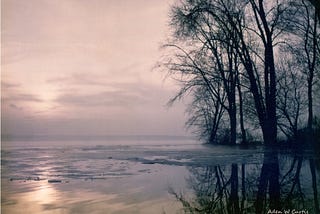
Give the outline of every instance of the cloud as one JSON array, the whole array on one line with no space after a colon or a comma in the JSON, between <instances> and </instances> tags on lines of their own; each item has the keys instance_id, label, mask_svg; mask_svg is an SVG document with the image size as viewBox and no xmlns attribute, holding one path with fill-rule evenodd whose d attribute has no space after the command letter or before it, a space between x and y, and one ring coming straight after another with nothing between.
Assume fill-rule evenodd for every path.
<instances>
[{"instance_id":1,"label":"cloud","mask_svg":"<svg viewBox=\"0 0 320 214\"><path fill-rule=\"evenodd\" d=\"M121 91L103 91L105 92L100 92L88 94L75 94L67 93L60 96L56 99L54 101L62 105L68 105L82 107L107 106L126 107L130 106L144 103L146 101L143 96L135 92Z\"/></svg>"},{"instance_id":2,"label":"cloud","mask_svg":"<svg viewBox=\"0 0 320 214\"><path fill-rule=\"evenodd\" d=\"M7 132L14 133L82 134L121 133L141 133L176 132L175 124L183 125L183 108L172 108L168 113L164 106L173 93L173 86L163 85L163 74L151 71L152 67L160 54L158 50L159 42L163 41L169 32L166 27L166 22L169 5L172 0L161 1L155 0L94 0L90 1L84 0L57 1L45 0L32 0L28 1L14 0L4 0L3 45L4 60L3 64L4 78L5 82L2 86L3 113L5 121L3 125Z\"/></svg>"},{"instance_id":3,"label":"cloud","mask_svg":"<svg viewBox=\"0 0 320 214\"><path fill-rule=\"evenodd\" d=\"M162 84L158 84L148 83L143 81L119 82L111 80L102 80L98 78L94 79L89 79L96 77L91 77L87 79L84 77L81 79L85 82L81 84L88 84L92 82L102 87L96 88L94 84L85 88L88 90L81 90L82 88L73 83L73 89L71 90L67 88L62 88L59 90L60 94L54 101L62 105L66 105L101 106L122 106L126 107L130 105L151 104L156 106L156 105L160 108L165 105L169 98L173 96L174 91L172 88L163 86ZM69 81L69 85L72 85L70 79L65 81Z\"/></svg>"},{"instance_id":4,"label":"cloud","mask_svg":"<svg viewBox=\"0 0 320 214\"><path fill-rule=\"evenodd\" d=\"M96 85L101 86L105 85L105 82L101 80L101 77L93 76L92 74L78 73L74 73L69 76L52 78L47 80L47 83L59 84L78 85Z\"/></svg>"},{"instance_id":5,"label":"cloud","mask_svg":"<svg viewBox=\"0 0 320 214\"><path fill-rule=\"evenodd\" d=\"M2 102L42 102L44 101L40 99L36 96L32 94L23 93L20 93L16 94L12 94L8 96L2 97L1 98Z\"/></svg>"},{"instance_id":6,"label":"cloud","mask_svg":"<svg viewBox=\"0 0 320 214\"><path fill-rule=\"evenodd\" d=\"M13 109L18 110L22 110L23 108L22 107L18 107L18 106L14 104L10 104L9 106Z\"/></svg>"},{"instance_id":7,"label":"cloud","mask_svg":"<svg viewBox=\"0 0 320 214\"><path fill-rule=\"evenodd\" d=\"M110 83L110 79L113 81L117 80L122 82L127 81L132 81L132 79L136 79L139 78L139 73L136 71L138 70L141 63L136 62L134 63L130 63L126 65L120 66L116 68L108 69L104 72L99 73L95 73L91 71L84 72L84 71L78 72L80 71L74 72L68 75L55 77L47 79L46 82L50 84L60 84L77 85L81 86L82 85L89 85L104 86Z\"/></svg>"},{"instance_id":8,"label":"cloud","mask_svg":"<svg viewBox=\"0 0 320 214\"><path fill-rule=\"evenodd\" d=\"M2 89L6 89L19 87L21 85L16 83L11 83L2 81L1 84Z\"/></svg>"},{"instance_id":9,"label":"cloud","mask_svg":"<svg viewBox=\"0 0 320 214\"><path fill-rule=\"evenodd\" d=\"M2 110L1 114L2 118L10 118L10 117L14 118L18 118L25 117L24 113L29 112L32 108L32 106L43 105L44 101L35 94L31 93L25 89L22 85L11 81L2 81L1 84L2 88L1 103Z\"/></svg>"}]
</instances>

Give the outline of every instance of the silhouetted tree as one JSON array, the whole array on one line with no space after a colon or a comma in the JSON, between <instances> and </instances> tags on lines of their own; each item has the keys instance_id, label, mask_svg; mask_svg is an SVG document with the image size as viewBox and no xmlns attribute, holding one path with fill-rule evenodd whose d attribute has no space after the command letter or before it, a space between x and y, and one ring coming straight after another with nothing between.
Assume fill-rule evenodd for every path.
<instances>
[{"instance_id":1,"label":"silhouetted tree","mask_svg":"<svg viewBox=\"0 0 320 214\"><path fill-rule=\"evenodd\" d=\"M211 102L219 102L219 106L227 113L230 131L229 143L236 144L237 128L239 124L243 142L247 141L244 117L249 117L253 122L259 124L265 145L272 145L276 144L278 131L277 127L288 136L297 137L298 124L302 114L303 97L301 93L307 92L308 102L308 129L312 131L312 121L314 117L313 108L313 86L315 82L315 77L320 64L319 55L319 33L317 29L319 25L317 6L312 6L313 1L302 0L298 2L291 0L266 1L262 0L182 0L172 8L171 19L171 25L175 31L173 44L168 46L174 47L183 52L185 56L173 54L169 61L175 65L168 67L170 71L185 77L184 81L190 80L191 84L183 83L189 87L183 87L178 96L191 91L200 86L210 92L201 97L198 92L194 103L200 103L198 98L212 96ZM283 66L280 59L282 54L295 61L294 71L288 70L289 64ZM305 90L296 78L303 73L308 84ZM255 118L250 114L246 114L246 105L253 104ZM201 115L198 108L190 121L199 121L196 115ZM219 123L212 116L213 123L219 127ZM176 64L174 58L178 58L180 63ZM249 96L245 95L248 90L252 94ZM210 104L214 109L218 106ZM207 113L209 108L203 108ZM286 50L279 48L286 46Z\"/></svg>"},{"instance_id":2,"label":"silhouetted tree","mask_svg":"<svg viewBox=\"0 0 320 214\"><path fill-rule=\"evenodd\" d=\"M320 50L319 43L320 45L319 18L319 5L314 1L300 0L302 1L292 1L290 5L291 5L291 9L286 14L288 26L290 26L286 30L290 33L291 39L289 46L293 55L295 59L300 65L300 69L302 73L306 76L307 82L308 111L308 119L307 126L309 130L308 136L312 134L312 127L314 115L313 110L313 97L314 85L317 77L316 73L319 72L320 60Z\"/></svg>"},{"instance_id":3,"label":"silhouetted tree","mask_svg":"<svg viewBox=\"0 0 320 214\"><path fill-rule=\"evenodd\" d=\"M275 40L282 32L282 26L278 24L281 17L286 8L283 3L276 2L272 2L267 5L261 0L256 1L252 0L243 1L237 0L184 0L181 4L173 8L172 25L176 31L176 36L182 40L190 39L199 43L199 49L208 49L207 53L211 58L213 66L212 72L220 78L223 84L223 88L227 96L227 105L223 103L229 115L231 131L231 142L235 142L236 106L236 99L237 69L241 66L243 67L250 84L248 87L252 93L257 114L264 138L265 144L275 144L277 135L276 98L276 78L274 52Z\"/></svg>"},{"instance_id":4,"label":"silhouetted tree","mask_svg":"<svg viewBox=\"0 0 320 214\"><path fill-rule=\"evenodd\" d=\"M221 128L221 120L224 112L224 108L222 106L219 101L216 100L215 96L210 95L210 93L206 86L196 88L198 89L194 89L193 100L191 104L187 110L190 116L190 117L186 123L189 128L194 130L196 128L194 132L198 136L206 142L210 142L214 143L214 142L218 141L217 136L219 128ZM226 99L223 96L221 99L222 100ZM222 94L218 92L219 96ZM217 87L218 90L221 87Z\"/></svg>"},{"instance_id":5,"label":"silhouetted tree","mask_svg":"<svg viewBox=\"0 0 320 214\"><path fill-rule=\"evenodd\" d=\"M298 131L301 127L302 121L301 116L306 113L307 105L307 95L305 87L306 83L304 76L299 69L299 67L290 57L284 57L280 59L278 65L278 91L277 95L278 121L278 125L280 129L287 137L289 139L296 141L298 138Z\"/></svg>"},{"instance_id":6,"label":"silhouetted tree","mask_svg":"<svg viewBox=\"0 0 320 214\"><path fill-rule=\"evenodd\" d=\"M221 88L226 95L226 102L220 102L221 106L225 108L229 116L230 128L230 139L229 141L232 145L236 143L237 112L236 107L236 94L237 70L239 66L238 58L234 43L239 42L234 39L234 32L230 31L226 31L220 26L216 26L215 21L211 16L207 16L197 8L193 8L194 4L189 1L184 1L181 6L174 7L172 11L172 24L175 29L175 37L181 40L188 40L193 41L193 45L198 45L199 49L208 56L208 61L211 65L207 68L205 73L201 68L196 70L203 79L203 81L206 85L210 84L211 77L221 82ZM198 1L201 7L207 3L204 1ZM236 7L236 5L230 2L229 7Z\"/></svg>"},{"instance_id":7,"label":"silhouetted tree","mask_svg":"<svg viewBox=\"0 0 320 214\"><path fill-rule=\"evenodd\" d=\"M184 49L179 46L174 44L171 45L167 44L165 48L171 48L173 56L166 58L162 63L170 72L181 84L181 90L168 102L171 104L186 95L191 93L193 100L188 110L191 115L187 123L188 127L194 125L199 128L197 132L201 138L205 138L204 135L207 134L207 139L212 142L216 141L217 132L220 126L220 121L226 107L226 93L223 89L223 84L220 78L210 70L215 69L216 65L211 63L213 62L207 52L207 49Z\"/></svg>"}]
</instances>

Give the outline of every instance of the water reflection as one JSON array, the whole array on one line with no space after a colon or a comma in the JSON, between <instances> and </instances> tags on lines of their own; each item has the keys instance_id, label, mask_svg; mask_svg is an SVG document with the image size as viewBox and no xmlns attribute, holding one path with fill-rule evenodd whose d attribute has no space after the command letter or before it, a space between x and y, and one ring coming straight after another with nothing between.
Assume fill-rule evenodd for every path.
<instances>
[{"instance_id":1,"label":"water reflection","mask_svg":"<svg viewBox=\"0 0 320 214\"><path fill-rule=\"evenodd\" d=\"M52 185L45 181L43 181L39 187L32 192L29 192L29 193L25 195L27 199L38 202L40 204L47 204L55 202L58 197L58 193L54 187Z\"/></svg>"},{"instance_id":2,"label":"water reflection","mask_svg":"<svg viewBox=\"0 0 320 214\"><path fill-rule=\"evenodd\" d=\"M54 212L62 211L63 209L62 207L56 204L57 200L61 197L60 193L56 189L55 187L44 180L38 181L28 180L30 181L5 181L1 184L5 187L2 191L2 201L1 212L13 214L18 213L42 213L51 211Z\"/></svg>"},{"instance_id":3,"label":"water reflection","mask_svg":"<svg viewBox=\"0 0 320 214\"><path fill-rule=\"evenodd\" d=\"M276 214L280 213L297 214L306 214L314 213L319 214L319 185L320 167L319 160L312 157L307 157L300 154L290 155L279 154L276 152L265 152L264 155L263 163L259 164L253 163L235 163L228 165L210 165L198 167L189 167L190 176L187 180L194 197L189 196L171 188L170 192L182 203L185 213L226 213L230 214L253 213L261 213Z\"/></svg>"}]
</instances>

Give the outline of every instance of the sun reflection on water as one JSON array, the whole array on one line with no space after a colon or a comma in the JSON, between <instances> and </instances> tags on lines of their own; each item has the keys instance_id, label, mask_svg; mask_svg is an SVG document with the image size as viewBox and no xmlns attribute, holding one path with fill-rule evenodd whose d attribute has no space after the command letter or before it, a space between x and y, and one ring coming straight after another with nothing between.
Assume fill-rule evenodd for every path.
<instances>
[{"instance_id":1,"label":"sun reflection on water","mask_svg":"<svg viewBox=\"0 0 320 214\"><path fill-rule=\"evenodd\" d=\"M60 206L57 206L60 198L60 194L53 185L46 180L41 180L39 181L8 181L8 183L4 184L6 186L6 190L3 191L3 196L2 207L1 211L4 213L8 213L12 214L19 213L44 213L44 211L51 211L48 213L54 213L64 208ZM12 194L14 190L16 193Z\"/></svg>"},{"instance_id":2,"label":"sun reflection on water","mask_svg":"<svg viewBox=\"0 0 320 214\"><path fill-rule=\"evenodd\" d=\"M35 201L39 203L40 204L47 204L52 203L56 201L58 197L58 193L52 184L51 184L46 181L41 181L41 185L33 192L28 193L26 197L27 198L32 201Z\"/></svg>"}]
</instances>

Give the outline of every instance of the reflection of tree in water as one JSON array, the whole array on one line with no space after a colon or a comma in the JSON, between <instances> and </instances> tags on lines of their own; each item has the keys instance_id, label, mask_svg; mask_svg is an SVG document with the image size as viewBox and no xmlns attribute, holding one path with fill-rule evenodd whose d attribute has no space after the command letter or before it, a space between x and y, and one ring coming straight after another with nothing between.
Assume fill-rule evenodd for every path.
<instances>
[{"instance_id":1,"label":"reflection of tree in water","mask_svg":"<svg viewBox=\"0 0 320 214\"><path fill-rule=\"evenodd\" d=\"M316 172L317 170L319 175L319 160L315 160L311 158L305 159L301 156L296 156L291 160L290 167L287 167L287 171L282 177L280 182L281 186L282 195L284 196L282 200L283 207L287 209L294 207L297 209L302 210L308 208L310 209L309 213L320 213L319 206L319 200L318 196L319 186L319 177ZM301 175L305 175L305 179L301 179ZM318 168L315 166L318 165Z\"/></svg>"},{"instance_id":2,"label":"reflection of tree in water","mask_svg":"<svg viewBox=\"0 0 320 214\"><path fill-rule=\"evenodd\" d=\"M312 158L306 159L301 156L290 157L281 155L278 160L278 155L274 153L265 153L264 157L263 164L233 164L225 166L216 165L214 166L190 167L189 170L191 175L187 181L195 196L189 199L188 196L171 189L170 192L182 203L185 213L228 213L232 214L251 213L272 213L273 210L284 212L286 210L306 211L319 214L319 200L318 196L319 186L319 163Z\"/></svg>"}]
</instances>

